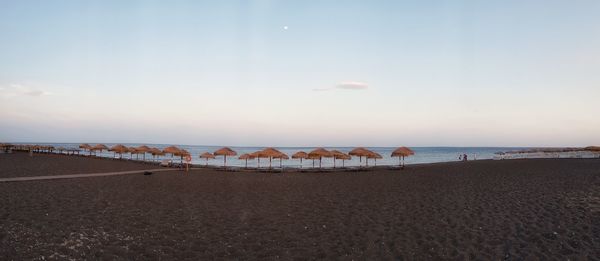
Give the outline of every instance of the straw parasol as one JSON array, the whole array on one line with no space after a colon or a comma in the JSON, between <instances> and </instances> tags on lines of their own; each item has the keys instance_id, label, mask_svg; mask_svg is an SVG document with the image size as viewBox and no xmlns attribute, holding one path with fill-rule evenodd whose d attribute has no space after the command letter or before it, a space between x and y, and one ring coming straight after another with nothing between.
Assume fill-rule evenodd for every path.
<instances>
[{"instance_id":1,"label":"straw parasol","mask_svg":"<svg viewBox=\"0 0 600 261\"><path fill-rule=\"evenodd\" d=\"M171 161L173 157L173 156L181 150L177 147L175 146L170 146L163 149L163 152L166 154L171 154Z\"/></svg>"},{"instance_id":2,"label":"straw parasol","mask_svg":"<svg viewBox=\"0 0 600 261\"><path fill-rule=\"evenodd\" d=\"M365 158L371 153L371 151L363 147L359 147L350 151L348 154L352 156L358 156L359 158L359 162L362 162L362 157L366 157ZM368 161L367 164L368 166Z\"/></svg>"},{"instance_id":3,"label":"straw parasol","mask_svg":"<svg viewBox=\"0 0 600 261\"><path fill-rule=\"evenodd\" d=\"M307 153L303 151L300 151L292 155L292 159L300 159L300 168L302 168L302 161L303 159L307 159L308 158L308 154Z\"/></svg>"},{"instance_id":4,"label":"straw parasol","mask_svg":"<svg viewBox=\"0 0 600 261\"><path fill-rule=\"evenodd\" d=\"M334 169L336 166L336 159L341 159L346 157L347 155L344 153L340 151L336 150L331 150L330 152L332 153L334 160Z\"/></svg>"},{"instance_id":5,"label":"straw parasol","mask_svg":"<svg viewBox=\"0 0 600 261\"><path fill-rule=\"evenodd\" d=\"M309 158L318 159L319 159L319 168L323 167L322 166L322 158L325 157L333 157L333 154L329 151L323 148L318 148L308 153L309 157Z\"/></svg>"},{"instance_id":6,"label":"straw parasol","mask_svg":"<svg viewBox=\"0 0 600 261\"><path fill-rule=\"evenodd\" d=\"M286 157L288 156L284 154L280 151L274 148L270 147L269 147L253 154L254 155L259 157L257 158L269 158L269 168L272 168L272 159L275 158L283 158L284 156Z\"/></svg>"},{"instance_id":7,"label":"straw parasol","mask_svg":"<svg viewBox=\"0 0 600 261\"><path fill-rule=\"evenodd\" d=\"M86 143L87 144L80 144L79 147L81 149L88 150L90 156L91 156L91 152L92 146L90 146L90 145Z\"/></svg>"},{"instance_id":8,"label":"straw parasol","mask_svg":"<svg viewBox=\"0 0 600 261\"><path fill-rule=\"evenodd\" d=\"M410 148L404 147L399 147L391 153L391 157L398 157L399 161L399 167L400 165L403 169L405 165L404 162L404 158L416 154Z\"/></svg>"},{"instance_id":9,"label":"straw parasol","mask_svg":"<svg viewBox=\"0 0 600 261\"><path fill-rule=\"evenodd\" d=\"M262 152L261 154L262 151L255 151L257 152L249 153L249 154L252 158L256 158L257 160L257 168L260 168L260 158L265 156L263 156Z\"/></svg>"},{"instance_id":10,"label":"straw parasol","mask_svg":"<svg viewBox=\"0 0 600 261\"><path fill-rule=\"evenodd\" d=\"M224 167L226 167L226 160L227 156L236 156L237 154L237 152L236 152L231 149L227 147L224 147L218 150L213 153L216 156L223 156L224 160Z\"/></svg>"},{"instance_id":11,"label":"straw parasol","mask_svg":"<svg viewBox=\"0 0 600 261\"><path fill-rule=\"evenodd\" d=\"M180 158L180 163L183 164L183 157L192 155L188 152L188 151L184 149L180 149L178 152L174 153L174 156L179 156Z\"/></svg>"},{"instance_id":12,"label":"straw parasol","mask_svg":"<svg viewBox=\"0 0 600 261\"><path fill-rule=\"evenodd\" d=\"M150 152L151 148L145 145L143 145L135 148L138 152L143 154L143 159L145 162L145 156L147 152Z\"/></svg>"},{"instance_id":13,"label":"straw parasol","mask_svg":"<svg viewBox=\"0 0 600 261\"><path fill-rule=\"evenodd\" d=\"M247 153L243 154L237 159L244 160L245 160L245 168L247 168L248 159L254 159L254 157Z\"/></svg>"},{"instance_id":14,"label":"straw parasol","mask_svg":"<svg viewBox=\"0 0 600 261\"><path fill-rule=\"evenodd\" d=\"M161 150L157 148L150 148L150 150L148 152L152 154L153 158L153 162L155 160L157 156L161 156L166 154Z\"/></svg>"},{"instance_id":15,"label":"straw parasol","mask_svg":"<svg viewBox=\"0 0 600 261\"><path fill-rule=\"evenodd\" d=\"M128 151L130 154L130 159L133 159L133 154L136 154L136 159L139 159L139 154L142 152L136 151L138 150L134 147L128 147Z\"/></svg>"},{"instance_id":16,"label":"straw parasol","mask_svg":"<svg viewBox=\"0 0 600 261\"><path fill-rule=\"evenodd\" d=\"M308 159L312 160L312 168L315 168L315 160L317 160L321 158L320 156L316 155L311 155L309 153L306 159Z\"/></svg>"},{"instance_id":17,"label":"straw parasol","mask_svg":"<svg viewBox=\"0 0 600 261\"><path fill-rule=\"evenodd\" d=\"M368 159L370 158L374 159L375 163L375 167L377 163L376 162L377 159L381 159L384 157L378 153L374 152L370 151L372 152L367 156L367 167L368 165Z\"/></svg>"},{"instance_id":18,"label":"straw parasol","mask_svg":"<svg viewBox=\"0 0 600 261\"><path fill-rule=\"evenodd\" d=\"M102 152L104 150L108 150L108 147L106 145L100 144L98 144L91 148L91 151L98 151Z\"/></svg>"},{"instance_id":19,"label":"straw parasol","mask_svg":"<svg viewBox=\"0 0 600 261\"><path fill-rule=\"evenodd\" d=\"M115 155L114 155L115 157L117 153L120 154L120 158L122 158L122 154L125 153L127 153L129 151L128 148L123 145L119 144L110 148L109 151L113 151Z\"/></svg>"},{"instance_id":20,"label":"straw parasol","mask_svg":"<svg viewBox=\"0 0 600 261\"><path fill-rule=\"evenodd\" d=\"M206 152L201 154L200 153L199 158L203 158L206 159L206 165L204 166L208 166L208 160L211 159L215 159L215 156L212 154L208 152Z\"/></svg>"},{"instance_id":21,"label":"straw parasol","mask_svg":"<svg viewBox=\"0 0 600 261\"><path fill-rule=\"evenodd\" d=\"M277 160L277 157L280 161L280 168L282 168L282 160L284 159L288 160L286 159L289 159L289 156L283 153L280 153L280 154L272 158L276 158Z\"/></svg>"},{"instance_id":22,"label":"straw parasol","mask_svg":"<svg viewBox=\"0 0 600 261\"><path fill-rule=\"evenodd\" d=\"M342 160L342 166L344 169L345 165L345 160L351 160L351 156L346 154L342 155L339 155L339 156L335 158L340 159Z\"/></svg>"}]
</instances>

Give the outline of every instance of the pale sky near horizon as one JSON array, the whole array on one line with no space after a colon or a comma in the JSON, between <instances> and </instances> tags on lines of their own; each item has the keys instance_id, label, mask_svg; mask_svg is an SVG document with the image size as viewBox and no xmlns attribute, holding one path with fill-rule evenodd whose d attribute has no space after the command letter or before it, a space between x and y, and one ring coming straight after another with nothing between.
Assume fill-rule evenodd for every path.
<instances>
[{"instance_id":1,"label":"pale sky near horizon","mask_svg":"<svg viewBox=\"0 0 600 261\"><path fill-rule=\"evenodd\" d=\"M272 146L571 146L600 145L600 1L57 1L0 1L0 142L121 142L210 145Z\"/></svg>"}]
</instances>

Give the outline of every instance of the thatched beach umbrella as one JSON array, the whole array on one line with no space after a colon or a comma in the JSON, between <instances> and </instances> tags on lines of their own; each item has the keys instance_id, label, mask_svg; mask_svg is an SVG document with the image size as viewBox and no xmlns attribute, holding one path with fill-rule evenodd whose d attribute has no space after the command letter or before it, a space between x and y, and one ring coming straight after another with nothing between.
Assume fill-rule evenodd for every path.
<instances>
[{"instance_id":1,"label":"thatched beach umbrella","mask_svg":"<svg viewBox=\"0 0 600 261\"><path fill-rule=\"evenodd\" d=\"M223 156L224 160L224 167L226 167L226 160L227 156L236 156L237 154L237 152L236 152L231 149L227 147L224 147L218 150L213 153L216 156Z\"/></svg>"},{"instance_id":2,"label":"thatched beach umbrella","mask_svg":"<svg viewBox=\"0 0 600 261\"><path fill-rule=\"evenodd\" d=\"M339 155L339 156L335 158L342 160L342 166L344 169L345 165L345 160L351 160L351 156L346 154L342 155Z\"/></svg>"},{"instance_id":3,"label":"thatched beach umbrella","mask_svg":"<svg viewBox=\"0 0 600 261\"><path fill-rule=\"evenodd\" d=\"M288 160L286 159L289 159L289 156L283 153L280 153L280 154L272 158L279 159L280 161L280 168L282 168L282 160L284 159Z\"/></svg>"},{"instance_id":4,"label":"thatched beach umbrella","mask_svg":"<svg viewBox=\"0 0 600 261\"><path fill-rule=\"evenodd\" d=\"M363 147L359 147L350 151L348 154L352 156L358 156L359 158L359 162L362 162L362 157L366 157L365 158L372 152ZM360 164L359 165L360 167Z\"/></svg>"},{"instance_id":5,"label":"thatched beach umbrella","mask_svg":"<svg viewBox=\"0 0 600 261\"><path fill-rule=\"evenodd\" d=\"M89 151L89 155L91 156L91 152L92 146L91 146L88 144L80 144L79 147L80 149L84 149L85 152L85 150Z\"/></svg>"},{"instance_id":6,"label":"thatched beach umbrella","mask_svg":"<svg viewBox=\"0 0 600 261\"><path fill-rule=\"evenodd\" d=\"M136 154L136 159L139 159L139 154L140 152L134 147L128 147L128 151L130 154L130 159L133 159L133 154Z\"/></svg>"},{"instance_id":7,"label":"thatched beach umbrella","mask_svg":"<svg viewBox=\"0 0 600 261\"><path fill-rule=\"evenodd\" d=\"M114 156L116 156L117 153L120 154L120 158L122 158L122 154L125 153L127 153L129 151L127 147L123 145L119 144L110 148L109 151L110 151L114 152Z\"/></svg>"},{"instance_id":8,"label":"thatched beach umbrella","mask_svg":"<svg viewBox=\"0 0 600 261\"><path fill-rule=\"evenodd\" d=\"M403 167L405 166L404 162L404 158L416 154L410 148L404 147L399 147L391 153L391 157L398 157L399 161L399 166Z\"/></svg>"},{"instance_id":9,"label":"thatched beach umbrella","mask_svg":"<svg viewBox=\"0 0 600 261\"><path fill-rule=\"evenodd\" d=\"M251 157L257 159L257 168L260 168L260 158L262 157L266 158L262 152L263 151L255 151L257 152L249 153L249 154Z\"/></svg>"},{"instance_id":10,"label":"thatched beach umbrella","mask_svg":"<svg viewBox=\"0 0 600 261\"><path fill-rule=\"evenodd\" d=\"M245 168L247 168L248 160L250 159L254 159L254 157L247 153L243 154L237 159L244 160L245 160Z\"/></svg>"},{"instance_id":11,"label":"thatched beach umbrella","mask_svg":"<svg viewBox=\"0 0 600 261\"><path fill-rule=\"evenodd\" d=\"M211 159L215 159L215 156L213 154L206 152L201 154L200 153L199 158L203 158L206 159L206 163L205 166L208 166L208 160Z\"/></svg>"},{"instance_id":12,"label":"thatched beach umbrella","mask_svg":"<svg viewBox=\"0 0 600 261\"><path fill-rule=\"evenodd\" d=\"M180 163L183 164L183 158L186 156L191 156L191 155L188 151L184 149L180 149L179 151L174 154L174 156L179 156L180 158Z\"/></svg>"},{"instance_id":13,"label":"thatched beach umbrella","mask_svg":"<svg viewBox=\"0 0 600 261\"><path fill-rule=\"evenodd\" d=\"M162 150L166 154L171 154L171 159L172 159L174 155L180 151L180 149L178 147L174 146L170 146Z\"/></svg>"},{"instance_id":14,"label":"thatched beach umbrella","mask_svg":"<svg viewBox=\"0 0 600 261\"><path fill-rule=\"evenodd\" d=\"M308 159L312 160L312 168L315 168L315 160L317 160L321 159L321 157L317 155L311 155L309 154L306 159Z\"/></svg>"},{"instance_id":15,"label":"thatched beach umbrella","mask_svg":"<svg viewBox=\"0 0 600 261\"><path fill-rule=\"evenodd\" d=\"M143 159L145 162L145 156L147 152L150 152L151 148L145 145L143 145L135 148L137 152L142 153L143 155Z\"/></svg>"},{"instance_id":16,"label":"thatched beach umbrella","mask_svg":"<svg viewBox=\"0 0 600 261\"><path fill-rule=\"evenodd\" d=\"M98 144L91 148L91 151L100 151L101 154L103 150L108 150L108 147L106 145L100 144Z\"/></svg>"},{"instance_id":17,"label":"thatched beach umbrella","mask_svg":"<svg viewBox=\"0 0 600 261\"><path fill-rule=\"evenodd\" d=\"M375 163L374 163L376 167L377 161L375 160L380 159L384 158L380 154L375 152L371 152L367 157L366 160L367 158L367 167L368 165L368 159L372 158L373 160L374 158Z\"/></svg>"},{"instance_id":18,"label":"thatched beach umbrella","mask_svg":"<svg viewBox=\"0 0 600 261\"><path fill-rule=\"evenodd\" d=\"M325 157L333 157L333 154L329 151L323 148L318 148L308 153L309 157L314 159L315 157L319 159L319 168L323 167L322 166L322 158Z\"/></svg>"},{"instance_id":19,"label":"thatched beach umbrella","mask_svg":"<svg viewBox=\"0 0 600 261\"><path fill-rule=\"evenodd\" d=\"M268 147L270 148L263 149L263 150L256 153L255 155L256 155L260 156L258 157L269 158L269 168L273 167L272 166L272 159L275 158L283 158L284 156L286 157L288 156L284 154L280 151L274 148Z\"/></svg>"},{"instance_id":20,"label":"thatched beach umbrella","mask_svg":"<svg viewBox=\"0 0 600 261\"><path fill-rule=\"evenodd\" d=\"M308 158L308 154L307 153L303 151L300 151L292 155L292 159L300 159L300 168L302 168L302 161L303 159L307 159Z\"/></svg>"},{"instance_id":21,"label":"thatched beach umbrella","mask_svg":"<svg viewBox=\"0 0 600 261\"><path fill-rule=\"evenodd\" d=\"M336 160L338 159L342 159L349 155L347 155L344 153L340 151L336 150L331 150L330 152L332 153L334 162L334 169L336 166Z\"/></svg>"},{"instance_id":22,"label":"thatched beach umbrella","mask_svg":"<svg viewBox=\"0 0 600 261\"><path fill-rule=\"evenodd\" d=\"M165 155L165 153L161 150L157 148L151 148L148 152L152 154L153 157L153 161L155 161L156 157L159 156Z\"/></svg>"}]
</instances>

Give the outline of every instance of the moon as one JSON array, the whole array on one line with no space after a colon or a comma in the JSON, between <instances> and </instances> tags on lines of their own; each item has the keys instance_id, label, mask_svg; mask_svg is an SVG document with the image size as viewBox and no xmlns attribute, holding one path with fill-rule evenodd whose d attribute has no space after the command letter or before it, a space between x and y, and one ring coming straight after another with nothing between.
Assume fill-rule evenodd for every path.
<instances>
[{"instance_id":1,"label":"moon","mask_svg":"<svg viewBox=\"0 0 600 261\"><path fill-rule=\"evenodd\" d=\"M289 27L286 25L287 26L283 26L284 31L285 30L288 30Z\"/></svg>"}]
</instances>

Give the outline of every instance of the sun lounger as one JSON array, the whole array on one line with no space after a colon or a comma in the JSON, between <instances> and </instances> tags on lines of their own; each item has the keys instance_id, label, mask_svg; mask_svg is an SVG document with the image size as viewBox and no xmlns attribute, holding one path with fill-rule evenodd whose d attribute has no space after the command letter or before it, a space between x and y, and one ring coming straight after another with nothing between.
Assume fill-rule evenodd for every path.
<instances>
[{"instance_id":1,"label":"sun lounger","mask_svg":"<svg viewBox=\"0 0 600 261\"><path fill-rule=\"evenodd\" d=\"M167 159L165 159L161 161L160 166L165 167L171 167L172 165L172 161Z\"/></svg>"}]
</instances>

